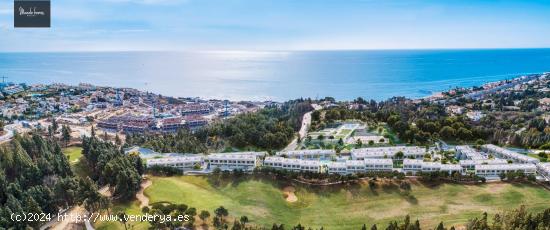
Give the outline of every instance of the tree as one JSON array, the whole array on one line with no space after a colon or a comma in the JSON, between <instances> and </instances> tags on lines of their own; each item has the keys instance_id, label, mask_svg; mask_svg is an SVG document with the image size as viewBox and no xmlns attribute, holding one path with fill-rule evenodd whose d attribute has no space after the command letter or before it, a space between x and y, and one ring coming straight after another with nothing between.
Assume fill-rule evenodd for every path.
<instances>
[{"instance_id":1,"label":"tree","mask_svg":"<svg viewBox=\"0 0 550 230\"><path fill-rule=\"evenodd\" d=\"M343 146L344 144L343 139L341 138L339 138L338 143L338 145Z\"/></svg>"},{"instance_id":2,"label":"tree","mask_svg":"<svg viewBox=\"0 0 550 230\"><path fill-rule=\"evenodd\" d=\"M67 146L71 139L71 130L69 126L67 125L63 125L62 128L62 138L65 143L65 146Z\"/></svg>"},{"instance_id":3,"label":"tree","mask_svg":"<svg viewBox=\"0 0 550 230\"><path fill-rule=\"evenodd\" d=\"M249 220L247 216L241 216L240 219L240 221L243 226L243 228L246 224L247 222L248 224Z\"/></svg>"},{"instance_id":4,"label":"tree","mask_svg":"<svg viewBox=\"0 0 550 230\"><path fill-rule=\"evenodd\" d=\"M118 133L116 134L115 135L115 143L118 147L119 146L123 143L122 142L119 136L118 137Z\"/></svg>"},{"instance_id":5,"label":"tree","mask_svg":"<svg viewBox=\"0 0 550 230\"><path fill-rule=\"evenodd\" d=\"M446 229L443 224L443 222L440 222L436 229L437 230L446 230Z\"/></svg>"},{"instance_id":6,"label":"tree","mask_svg":"<svg viewBox=\"0 0 550 230\"><path fill-rule=\"evenodd\" d=\"M403 159L404 157L404 153L402 151L398 151L395 155L395 158L398 159Z\"/></svg>"},{"instance_id":7,"label":"tree","mask_svg":"<svg viewBox=\"0 0 550 230\"><path fill-rule=\"evenodd\" d=\"M228 216L228 210L222 206L221 206L216 209L215 208L214 214L215 212L216 217L220 218L223 222L224 218Z\"/></svg>"},{"instance_id":8,"label":"tree","mask_svg":"<svg viewBox=\"0 0 550 230\"><path fill-rule=\"evenodd\" d=\"M356 143L356 147L359 148L361 148L363 144L361 140L362 139L357 139Z\"/></svg>"},{"instance_id":9,"label":"tree","mask_svg":"<svg viewBox=\"0 0 550 230\"><path fill-rule=\"evenodd\" d=\"M202 210L199 215L199 218L204 222L210 217L210 213L208 211L204 210Z\"/></svg>"},{"instance_id":10,"label":"tree","mask_svg":"<svg viewBox=\"0 0 550 230\"><path fill-rule=\"evenodd\" d=\"M127 230L127 222L126 213L125 213L121 211L122 212L118 212L117 215L118 219L117 217L118 221L120 221L122 223L123 223L125 230Z\"/></svg>"},{"instance_id":11,"label":"tree","mask_svg":"<svg viewBox=\"0 0 550 230\"><path fill-rule=\"evenodd\" d=\"M51 124L54 135L56 133L59 127L59 126L55 118L52 117L51 120L52 118L52 124Z\"/></svg>"}]
</instances>

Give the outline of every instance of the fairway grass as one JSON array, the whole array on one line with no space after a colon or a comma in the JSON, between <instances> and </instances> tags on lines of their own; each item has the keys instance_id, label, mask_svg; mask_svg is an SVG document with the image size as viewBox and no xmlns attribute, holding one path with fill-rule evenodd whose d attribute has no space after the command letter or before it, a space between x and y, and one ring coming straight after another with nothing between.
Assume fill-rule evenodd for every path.
<instances>
[{"instance_id":1,"label":"fairway grass","mask_svg":"<svg viewBox=\"0 0 550 230\"><path fill-rule=\"evenodd\" d=\"M153 184L144 191L152 203L165 201L175 203L183 203L201 210L207 210L211 212L221 205L229 209L230 215L229 221L244 215L249 217L251 223L268 227L275 223L284 223L287 227L300 223L309 227L331 229L358 229L364 224L371 225L375 223L385 228L389 221L402 220L408 213L413 220L420 219L422 227L433 228L442 220L447 226L464 224L469 219L480 216L485 211L493 214L500 211L513 209L525 204L528 211L539 211L550 206L550 192L540 187L531 185L498 183L478 185L443 184L436 186L427 186L417 182L412 182L412 190L409 197L400 191L397 184L385 182L372 191L367 184L318 188L311 188L295 185L298 201L289 204L283 196L283 188L291 184L285 183L277 183L270 180L248 180L215 186L204 177L196 176L181 176L177 177L152 177ZM136 204L125 204L126 208L131 212L136 212ZM104 225L103 229L121 229Z\"/></svg>"},{"instance_id":2,"label":"fairway grass","mask_svg":"<svg viewBox=\"0 0 550 230\"><path fill-rule=\"evenodd\" d=\"M82 156L82 148L80 147L67 147L69 148L64 148L62 151L67 157L68 158L71 165L73 165L77 164Z\"/></svg>"}]
</instances>

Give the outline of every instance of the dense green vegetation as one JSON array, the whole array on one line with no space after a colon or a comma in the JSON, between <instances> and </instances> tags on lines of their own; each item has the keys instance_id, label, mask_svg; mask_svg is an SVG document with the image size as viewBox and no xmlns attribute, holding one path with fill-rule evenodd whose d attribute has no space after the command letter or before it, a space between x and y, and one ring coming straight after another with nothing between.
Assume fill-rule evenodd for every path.
<instances>
[{"instance_id":1,"label":"dense green vegetation","mask_svg":"<svg viewBox=\"0 0 550 230\"><path fill-rule=\"evenodd\" d=\"M186 130L182 130L176 134L151 135L129 135L126 141L127 145L138 145L154 149L155 151L164 152L198 153L205 152L209 149L217 151L227 148L235 147L243 150L250 149L256 149L269 150L280 149L286 146L295 136L295 131L299 129L303 114L312 110L310 102L306 100L296 100L286 102L280 106L269 106L253 113L248 113L240 114L228 119L212 123L207 126L192 133Z\"/></svg>"},{"instance_id":2,"label":"dense green vegetation","mask_svg":"<svg viewBox=\"0 0 550 230\"><path fill-rule=\"evenodd\" d=\"M337 107L312 113L313 128L322 128L327 124L339 120L356 119L368 122L372 124L385 123L395 132L402 141L417 144L425 144L440 139L450 141L454 143L469 142L476 142L502 144L510 144L521 147L536 148L550 142L550 130L545 121L532 112L486 111L487 115L479 121L475 122L462 115L451 115L446 112L445 105L426 102L414 103L404 98L396 97L385 101L379 102L358 99L354 101L360 105L357 109L349 109L345 106ZM458 100L457 105L463 105L468 102ZM522 128L526 129L522 132L515 132Z\"/></svg>"},{"instance_id":3,"label":"dense green vegetation","mask_svg":"<svg viewBox=\"0 0 550 230\"><path fill-rule=\"evenodd\" d=\"M144 170L144 166L140 157L136 155L125 155L122 149L110 142L105 142L93 136L91 137L83 137L82 143L84 156L87 164L91 170L91 178L97 181L101 185L107 185L112 188L114 196L121 199L128 199L133 197L140 187L141 181L141 176Z\"/></svg>"},{"instance_id":4,"label":"dense green vegetation","mask_svg":"<svg viewBox=\"0 0 550 230\"><path fill-rule=\"evenodd\" d=\"M71 171L68 159L62 152L60 145L53 140L45 139L38 135L17 136L9 143L0 147L0 226L4 228L23 229L27 227L37 228L41 222L35 221L11 221L11 214L20 215L24 213L42 213L51 214L50 218L60 210L76 204L85 204L89 194L97 194L97 189L84 178L76 178Z\"/></svg>"},{"instance_id":5,"label":"dense green vegetation","mask_svg":"<svg viewBox=\"0 0 550 230\"><path fill-rule=\"evenodd\" d=\"M82 148L78 147L69 147L64 149L61 151L65 154L71 165L73 165L77 164L82 156Z\"/></svg>"}]
</instances>

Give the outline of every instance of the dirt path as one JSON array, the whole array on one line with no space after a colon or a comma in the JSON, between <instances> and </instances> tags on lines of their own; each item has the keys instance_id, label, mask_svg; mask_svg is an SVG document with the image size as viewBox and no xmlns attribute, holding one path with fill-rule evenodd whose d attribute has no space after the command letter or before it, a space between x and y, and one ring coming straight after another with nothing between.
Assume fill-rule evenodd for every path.
<instances>
[{"instance_id":1,"label":"dirt path","mask_svg":"<svg viewBox=\"0 0 550 230\"><path fill-rule=\"evenodd\" d=\"M149 199L146 195L145 197L144 193L143 193L146 188L152 185L152 182L153 181L145 179L141 184L141 188L136 195L136 197L140 202L140 208L142 208L148 206L149 206Z\"/></svg>"},{"instance_id":2,"label":"dirt path","mask_svg":"<svg viewBox=\"0 0 550 230\"><path fill-rule=\"evenodd\" d=\"M283 193L286 201L290 203L292 203L298 201L298 199L296 195L295 194L295 188L291 186L288 186L283 189Z\"/></svg>"},{"instance_id":3,"label":"dirt path","mask_svg":"<svg viewBox=\"0 0 550 230\"><path fill-rule=\"evenodd\" d=\"M49 222L40 227L41 230L48 229L56 230L79 229L83 229L82 225L85 224L84 217L88 218L88 212L81 206L75 206L71 208L66 212L65 211L66 217L58 219L58 217L55 217ZM107 186L106 186L99 189L98 191L101 195L109 197L112 195Z\"/></svg>"}]
</instances>

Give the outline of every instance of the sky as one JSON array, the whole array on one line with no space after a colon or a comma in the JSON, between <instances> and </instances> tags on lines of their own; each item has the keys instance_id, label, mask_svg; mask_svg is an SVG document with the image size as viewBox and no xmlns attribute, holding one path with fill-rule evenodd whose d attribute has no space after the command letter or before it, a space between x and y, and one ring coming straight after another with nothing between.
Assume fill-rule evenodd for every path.
<instances>
[{"instance_id":1,"label":"sky","mask_svg":"<svg viewBox=\"0 0 550 230\"><path fill-rule=\"evenodd\" d=\"M550 48L550 1L546 0L325 0L52 0L52 28L32 29L13 28L13 0L0 0L0 52L93 51L170 50L326 50L385 49L534 48Z\"/></svg>"}]
</instances>

